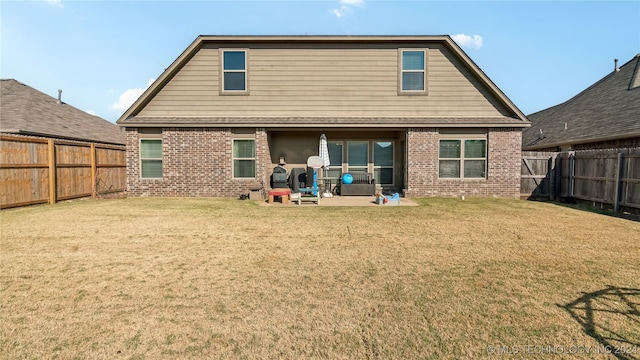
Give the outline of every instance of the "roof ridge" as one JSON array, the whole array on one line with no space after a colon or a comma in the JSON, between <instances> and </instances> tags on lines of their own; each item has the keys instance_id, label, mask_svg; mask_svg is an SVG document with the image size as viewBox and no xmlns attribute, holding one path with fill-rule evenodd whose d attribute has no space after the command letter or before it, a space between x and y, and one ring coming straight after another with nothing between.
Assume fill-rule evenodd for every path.
<instances>
[{"instance_id":1,"label":"roof ridge","mask_svg":"<svg viewBox=\"0 0 640 360\"><path fill-rule=\"evenodd\" d=\"M640 124L636 120L640 105L638 101L640 94L638 88L630 88L630 80L634 85L632 78L640 73L640 55L635 57L606 75L566 101L528 116L533 123L531 128L523 131L523 147L534 147L555 146L559 144L575 144L598 139L616 139L622 137L632 137L640 131ZM540 129L544 129L544 140L538 140Z\"/></svg>"},{"instance_id":2,"label":"roof ridge","mask_svg":"<svg viewBox=\"0 0 640 360\"><path fill-rule=\"evenodd\" d=\"M564 102L557 105L561 105L568 104L574 101L583 96L596 86L609 79L621 71L621 69L629 64L637 58L639 58L640 54L638 54L624 64L608 74L603 77L594 83L577 94L570 98Z\"/></svg>"}]
</instances>

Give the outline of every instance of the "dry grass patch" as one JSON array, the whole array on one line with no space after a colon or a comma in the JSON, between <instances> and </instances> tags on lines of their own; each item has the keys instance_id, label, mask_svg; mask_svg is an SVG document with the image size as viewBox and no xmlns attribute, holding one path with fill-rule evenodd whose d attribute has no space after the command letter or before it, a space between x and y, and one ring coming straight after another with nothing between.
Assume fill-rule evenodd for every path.
<instances>
[{"instance_id":1,"label":"dry grass patch","mask_svg":"<svg viewBox=\"0 0 640 360\"><path fill-rule=\"evenodd\" d=\"M488 346L516 346L522 356L526 345L591 347L591 353L578 356L595 357L596 346L640 346L640 223L542 203L488 199L419 199L419 207L328 208L324 207L264 207L248 201L212 199L162 199L136 198L121 200L86 200L2 211L0 293L2 297L0 312L0 358L46 358L137 359L210 357L217 358L469 358L490 357ZM630 357L640 357L638 349Z\"/></svg>"}]
</instances>

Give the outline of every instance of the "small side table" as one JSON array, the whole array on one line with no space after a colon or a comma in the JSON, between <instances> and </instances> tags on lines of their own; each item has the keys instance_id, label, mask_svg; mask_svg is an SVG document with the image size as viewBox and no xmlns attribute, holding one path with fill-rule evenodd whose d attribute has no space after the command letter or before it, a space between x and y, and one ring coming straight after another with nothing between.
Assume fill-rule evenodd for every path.
<instances>
[{"instance_id":1,"label":"small side table","mask_svg":"<svg viewBox=\"0 0 640 360\"><path fill-rule=\"evenodd\" d=\"M249 192L250 190L249 196L249 200L262 200L263 198L263 186L260 184L257 184L249 186Z\"/></svg>"},{"instance_id":2,"label":"small side table","mask_svg":"<svg viewBox=\"0 0 640 360\"><path fill-rule=\"evenodd\" d=\"M269 198L268 202L271 204L274 202L274 197L276 196L280 196L282 204L286 204L289 202L291 195L291 189L285 188L275 188L277 189L273 189L268 192Z\"/></svg>"},{"instance_id":3,"label":"small side table","mask_svg":"<svg viewBox=\"0 0 640 360\"><path fill-rule=\"evenodd\" d=\"M320 204L320 190L318 189L317 188L316 195L312 195L314 190L313 188L301 188L299 189L300 193L297 199L298 205L299 205L303 202L316 202L319 206ZM302 195L305 194L309 194L305 196Z\"/></svg>"}]
</instances>

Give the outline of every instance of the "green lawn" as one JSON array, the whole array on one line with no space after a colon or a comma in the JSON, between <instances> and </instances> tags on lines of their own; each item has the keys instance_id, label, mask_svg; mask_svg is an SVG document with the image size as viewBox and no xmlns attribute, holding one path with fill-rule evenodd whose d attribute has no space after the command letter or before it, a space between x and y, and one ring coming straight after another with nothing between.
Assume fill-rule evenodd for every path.
<instances>
[{"instance_id":1,"label":"green lawn","mask_svg":"<svg viewBox=\"0 0 640 360\"><path fill-rule=\"evenodd\" d=\"M83 200L0 211L0 359L150 359L167 358L299 359L304 358L353 359L489 358L499 356L529 358L557 356L548 353L573 353L572 358L617 358L608 351L622 350L619 359L640 359L640 223L545 203L494 199L414 199L420 207L268 207L247 200L132 198L108 200Z\"/></svg>"}]
</instances>

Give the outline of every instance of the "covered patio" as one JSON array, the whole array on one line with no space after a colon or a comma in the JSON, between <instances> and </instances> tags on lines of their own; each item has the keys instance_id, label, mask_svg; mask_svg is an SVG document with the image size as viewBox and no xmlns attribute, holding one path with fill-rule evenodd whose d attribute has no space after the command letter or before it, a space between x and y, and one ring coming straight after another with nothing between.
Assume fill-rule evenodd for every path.
<instances>
[{"instance_id":1,"label":"covered patio","mask_svg":"<svg viewBox=\"0 0 640 360\"><path fill-rule=\"evenodd\" d=\"M306 171L309 157L319 155L318 145L322 134L326 134L330 163L318 171L318 175L323 192L329 187L334 194L339 194L339 179L346 173L356 173L371 174L379 193L390 194L395 192L402 193L402 189L406 187L404 173L406 132L395 129L374 130L350 129L331 130L313 129L296 130L290 129L268 129L267 134L267 159L265 172L268 178L272 176L274 168L279 167L286 169L288 175L300 171Z\"/></svg>"}]
</instances>

